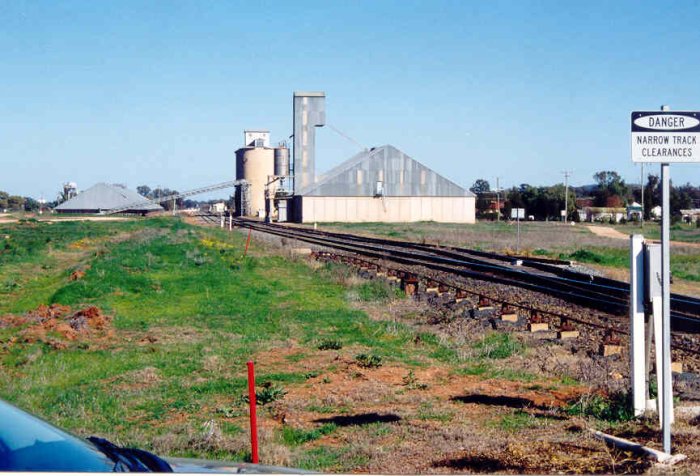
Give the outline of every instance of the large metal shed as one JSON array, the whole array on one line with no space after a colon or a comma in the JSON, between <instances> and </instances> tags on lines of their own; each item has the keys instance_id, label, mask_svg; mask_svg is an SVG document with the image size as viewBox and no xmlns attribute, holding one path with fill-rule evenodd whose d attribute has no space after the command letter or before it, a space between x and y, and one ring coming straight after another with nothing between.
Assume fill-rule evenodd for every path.
<instances>
[{"instance_id":1,"label":"large metal shed","mask_svg":"<svg viewBox=\"0 0 700 476\"><path fill-rule=\"evenodd\" d=\"M361 152L321 176L317 182L298 191L294 204L295 221L307 223L314 222L408 222L427 221L461 223L475 223L475 195L417 161L391 145L385 145Z\"/></svg>"}]
</instances>

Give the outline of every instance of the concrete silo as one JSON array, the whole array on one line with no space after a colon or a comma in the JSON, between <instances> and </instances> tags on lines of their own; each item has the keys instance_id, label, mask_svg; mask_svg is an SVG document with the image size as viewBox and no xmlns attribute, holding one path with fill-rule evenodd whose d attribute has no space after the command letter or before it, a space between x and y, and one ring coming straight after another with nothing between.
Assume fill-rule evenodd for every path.
<instances>
[{"instance_id":1,"label":"concrete silo","mask_svg":"<svg viewBox=\"0 0 700 476\"><path fill-rule=\"evenodd\" d=\"M242 179L247 181L247 192L240 187L236 190L237 215L252 216L264 217L266 208L265 188L270 176L274 175L274 157L275 149L268 147L254 145L236 150L236 179Z\"/></svg>"}]
</instances>

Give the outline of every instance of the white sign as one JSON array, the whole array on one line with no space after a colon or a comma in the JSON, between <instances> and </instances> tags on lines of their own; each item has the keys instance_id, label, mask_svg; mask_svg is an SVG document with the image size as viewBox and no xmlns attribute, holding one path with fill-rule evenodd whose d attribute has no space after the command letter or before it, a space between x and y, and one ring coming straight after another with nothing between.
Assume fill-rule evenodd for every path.
<instances>
[{"instance_id":1,"label":"white sign","mask_svg":"<svg viewBox=\"0 0 700 476\"><path fill-rule=\"evenodd\" d=\"M633 162L662 163L691 163L700 162L700 112L674 111L636 111L631 113L631 149Z\"/></svg>"},{"instance_id":2,"label":"white sign","mask_svg":"<svg viewBox=\"0 0 700 476\"><path fill-rule=\"evenodd\" d=\"M523 208L514 208L512 209L511 210L511 219L524 219L525 217L525 209Z\"/></svg>"}]
</instances>

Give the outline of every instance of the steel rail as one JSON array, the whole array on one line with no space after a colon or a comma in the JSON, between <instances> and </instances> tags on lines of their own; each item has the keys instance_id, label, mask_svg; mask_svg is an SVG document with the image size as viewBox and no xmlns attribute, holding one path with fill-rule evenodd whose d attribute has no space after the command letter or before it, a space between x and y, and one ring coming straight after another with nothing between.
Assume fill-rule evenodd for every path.
<instances>
[{"instance_id":1,"label":"steel rail","mask_svg":"<svg viewBox=\"0 0 700 476\"><path fill-rule=\"evenodd\" d=\"M543 276L488 263L481 263L474 260L456 259L445 256L421 256L420 260L415 252L391 250L387 247L411 248L412 243L361 237L356 235L334 234L278 225L263 224L255 221L236 219L240 225L281 236L291 237L322 246L333 247L360 254L370 254L375 258L391 260L407 264L420 265L440 271L480 280L518 287L544 293L580 304L599 309L619 313L627 313L628 301L622 290L611 288L605 292L606 287L583 281ZM700 329L700 320L697 316L698 307L693 307L694 315L684 310L674 310L673 317L677 327ZM478 268L483 272L465 271L462 267ZM483 271L504 274L509 278L500 277ZM438 254L431 248L430 253ZM356 242L348 245L347 241ZM377 245L369 245L367 241Z\"/></svg>"},{"instance_id":2,"label":"steel rail","mask_svg":"<svg viewBox=\"0 0 700 476\"><path fill-rule=\"evenodd\" d=\"M588 291L595 290L608 296L612 299L627 303L629 299L629 284L625 282L564 269L558 266L546 263L540 260L535 261L525 258L522 267L529 267L555 274L562 279L557 282L563 285ZM465 259L461 256L453 254L448 250L453 250L459 253L471 254L491 259L512 262L513 257L463 248L447 247L395 240L390 240L333 232L310 230L299 227L295 227L266 224L266 226L276 226L282 229L292 229L304 233L314 234L322 236L331 236L350 240L375 243L384 245L405 247L430 251L446 256L451 256L457 259ZM700 316L700 299L672 293L671 300L675 315L689 319ZM504 272L515 271L507 267L496 268ZM254 221L244 220L244 222L259 223ZM471 260L470 264L480 262Z\"/></svg>"},{"instance_id":3,"label":"steel rail","mask_svg":"<svg viewBox=\"0 0 700 476\"><path fill-rule=\"evenodd\" d=\"M439 257L432 258L436 261L454 265L461 265L479 269L483 271L506 275L512 277L521 278L526 274L530 280L534 280L542 284L549 283L560 288L566 288L583 292L593 296L597 295L602 299L615 299L622 306L627 306L627 301L616 294L602 292L585 283L585 285L573 280L557 279L541 275L534 275L526 272L521 269L515 269L457 255L441 249L425 249L423 244L413 248L412 243L361 237L354 235L341 234L338 240L351 241L367 246L365 242L371 242L383 247L388 246L409 247L450 258L445 261ZM276 226L280 230L292 230L304 234L312 234L325 237L339 235L325 232L313 232L297 228ZM254 226L261 226L275 228L275 226L267 224L263 225L253 221L244 221Z\"/></svg>"},{"instance_id":4,"label":"steel rail","mask_svg":"<svg viewBox=\"0 0 700 476\"><path fill-rule=\"evenodd\" d=\"M438 271L444 272L468 278L527 289L532 291L541 292L570 301L609 311L614 308L616 312L626 312L626 303L620 303L611 302L607 296L598 297L591 295L595 293L582 293L578 290L562 290L562 286L556 287L548 287L542 284L535 284L531 281L537 281L537 277L518 271L512 271L527 278L530 282L497 276L482 272L465 270L463 267L465 263L452 259L436 256L428 256L371 245L349 244L336 239L314 237L301 233L278 229L257 224L246 223L245 226L261 231L277 235L295 238L306 242L382 259L393 261L408 265L419 265Z\"/></svg>"}]
</instances>

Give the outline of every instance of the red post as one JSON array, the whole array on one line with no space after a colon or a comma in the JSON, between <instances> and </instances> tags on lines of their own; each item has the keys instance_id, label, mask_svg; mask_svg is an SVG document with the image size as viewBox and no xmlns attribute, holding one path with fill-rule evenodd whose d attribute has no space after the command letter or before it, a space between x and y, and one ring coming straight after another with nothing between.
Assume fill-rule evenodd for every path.
<instances>
[{"instance_id":1,"label":"red post","mask_svg":"<svg viewBox=\"0 0 700 476\"><path fill-rule=\"evenodd\" d=\"M250 361L247 362L248 374L249 403L250 407L251 446L252 463L259 464L258 449L257 424L256 411L255 375L254 372L254 363Z\"/></svg>"},{"instance_id":2,"label":"red post","mask_svg":"<svg viewBox=\"0 0 700 476\"><path fill-rule=\"evenodd\" d=\"M249 231L245 247L244 256L244 258L247 254L247 253L249 246L251 240L252 228L249 228Z\"/></svg>"}]
</instances>

